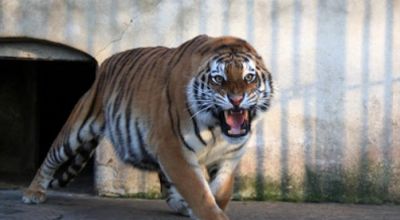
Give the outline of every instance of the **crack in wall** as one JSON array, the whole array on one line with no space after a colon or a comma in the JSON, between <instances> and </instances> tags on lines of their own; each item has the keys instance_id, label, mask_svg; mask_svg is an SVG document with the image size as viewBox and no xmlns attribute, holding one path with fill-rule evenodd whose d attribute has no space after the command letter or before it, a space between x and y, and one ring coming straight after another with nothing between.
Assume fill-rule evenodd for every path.
<instances>
[{"instance_id":1,"label":"crack in wall","mask_svg":"<svg viewBox=\"0 0 400 220\"><path fill-rule=\"evenodd\" d=\"M121 32L118 37L112 40L103 47L96 52L94 56L95 57L96 57L112 45L122 40L126 34L126 33L132 25L139 17L141 15L137 15L130 19L128 23L124 25L126 26L125 27ZM164 1L162 0L160 0L153 4L150 4L149 8L151 9L143 12L144 13L150 13L159 9L159 5Z\"/></svg>"},{"instance_id":2,"label":"crack in wall","mask_svg":"<svg viewBox=\"0 0 400 220\"><path fill-rule=\"evenodd\" d=\"M94 57L96 57L108 48L113 44L118 42L122 40L128 30L131 26L132 22L133 24L134 19L130 19L129 23L124 25L127 26L122 30L119 36L119 37L116 38L111 41L102 48L95 53Z\"/></svg>"}]
</instances>

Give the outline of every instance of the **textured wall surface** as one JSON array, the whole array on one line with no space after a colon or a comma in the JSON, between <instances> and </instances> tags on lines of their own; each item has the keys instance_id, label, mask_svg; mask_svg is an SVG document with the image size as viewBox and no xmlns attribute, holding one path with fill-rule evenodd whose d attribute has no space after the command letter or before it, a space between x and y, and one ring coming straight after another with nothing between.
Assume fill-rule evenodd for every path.
<instances>
[{"instance_id":1,"label":"textured wall surface","mask_svg":"<svg viewBox=\"0 0 400 220\"><path fill-rule=\"evenodd\" d=\"M212 35L233 35L244 38L253 44L264 58L279 88L273 106L265 119L258 124L256 134L250 142L248 152L241 163L235 194L237 198L273 199L319 201L378 202L388 201L400 202L400 129L400 25L400 0L338 0L334 1L266 0L206 0L184 1L172 0L124 1L120 0L54 1L27 0L15 1L0 0L0 36L26 36L60 42L89 53L100 62L112 54L132 47L158 45L175 46L201 33ZM151 192L158 187L154 175L131 170L117 162L107 143L99 148L97 156L97 178L99 192L105 194L136 194L142 192Z\"/></svg>"}]
</instances>

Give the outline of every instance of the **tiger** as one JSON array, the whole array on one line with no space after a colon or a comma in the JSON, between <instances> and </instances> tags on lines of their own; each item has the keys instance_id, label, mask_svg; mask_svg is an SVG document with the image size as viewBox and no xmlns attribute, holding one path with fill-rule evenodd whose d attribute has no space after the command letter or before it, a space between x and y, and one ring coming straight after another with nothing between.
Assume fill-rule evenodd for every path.
<instances>
[{"instance_id":1,"label":"tiger","mask_svg":"<svg viewBox=\"0 0 400 220\"><path fill-rule=\"evenodd\" d=\"M66 122L51 146L47 155L28 188L24 190L22 198L24 203L32 204L41 203L46 200L46 190L50 187L65 186L82 170L102 138L110 140L117 155L124 162L138 168L158 172L162 192L169 207L176 212L194 219L220 220L228 218L225 211L233 192L234 176L256 121L269 109L274 92L271 73L267 69L262 58L250 44L244 40L233 36L212 37L205 35L199 35L177 47L171 48L161 46L136 48L117 53L104 60L97 68L94 83L76 104Z\"/></svg>"}]
</instances>

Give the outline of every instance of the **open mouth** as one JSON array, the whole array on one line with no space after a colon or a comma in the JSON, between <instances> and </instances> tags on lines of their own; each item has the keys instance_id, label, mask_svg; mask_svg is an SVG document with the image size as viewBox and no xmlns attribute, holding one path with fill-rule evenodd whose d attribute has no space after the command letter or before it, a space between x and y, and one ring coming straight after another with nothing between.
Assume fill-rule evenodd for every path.
<instances>
[{"instance_id":1,"label":"open mouth","mask_svg":"<svg viewBox=\"0 0 400 220\"><path fill-rule=\"evenodd\" d=\"M240 137L245 135L249 132L250 128L250 121L249 110L241 109L237 108L239 109L235 109L225 110L220 113L221 129L224 134L231 137Z\"/></svg>"}]
</instances>

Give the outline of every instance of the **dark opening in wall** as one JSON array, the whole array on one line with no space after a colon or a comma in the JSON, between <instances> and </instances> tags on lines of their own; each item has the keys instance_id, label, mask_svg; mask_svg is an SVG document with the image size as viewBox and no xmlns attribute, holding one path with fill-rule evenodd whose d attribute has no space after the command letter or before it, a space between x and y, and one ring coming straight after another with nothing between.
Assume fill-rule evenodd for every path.
<instances>
[{"instance_id":1,"label":"dark opening in wall","mask_svg":"<svg viewBox=\"0 0 400 220\"><path fill-rule=\"evenodd\" d=\"M45 157L47 152L56 136L67 119L74 106L78 100L89 88L94 80L97 63L94 61L54 61L0 58L0 178L0 182L5 180L22 182L30 181L33 176ZM93 176L93 171L92 164L89 163L85 172L87 176Z\"/></svg>"}]
</instances>

